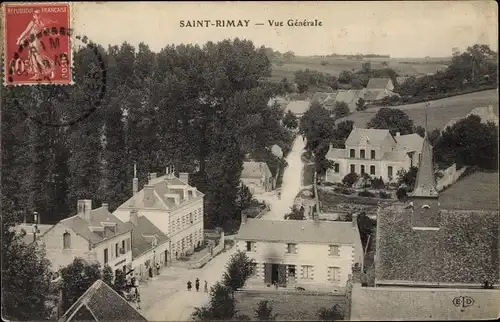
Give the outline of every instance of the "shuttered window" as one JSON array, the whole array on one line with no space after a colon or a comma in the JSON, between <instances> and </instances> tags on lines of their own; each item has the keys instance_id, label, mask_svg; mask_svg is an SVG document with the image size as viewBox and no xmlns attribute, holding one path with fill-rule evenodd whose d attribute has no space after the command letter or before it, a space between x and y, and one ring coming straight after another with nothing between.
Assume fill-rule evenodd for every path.
<instances>
[{"instance_id":1,"label":"shuttered window","mask_svg":"<svg viewBox=\"0 0 500 322\"><path fill-rule=\"evenodd\" d=\"M313 266L305 265L303 266L302 267L302 278L305 279L313 279L314 277L314 268Z\"/></svg>"}]
</instances>

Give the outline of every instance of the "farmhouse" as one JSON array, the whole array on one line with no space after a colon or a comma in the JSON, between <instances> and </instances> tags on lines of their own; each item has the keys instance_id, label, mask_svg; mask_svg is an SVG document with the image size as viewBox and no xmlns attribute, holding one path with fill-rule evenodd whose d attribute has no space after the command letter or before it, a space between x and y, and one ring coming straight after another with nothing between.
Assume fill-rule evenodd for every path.
<instances>
[{"instance_id":1,"label":"farmhouse","mask_svg":"<svg viewBox=\"0 0 500 322\"><path fill-rule=\"evenodd\" d=\"M370 78L363 96L363 99L368 102L373 101L380 100L386 97L397 95L393 92L394 88L394 84L390 78Z\"/></svg>"},{"instance_id":2,"label":"farmhouse","mask_svg":"<svg viewBox=\"0 0 500 322\"><path fill-rule=\"evenodd\" d=\"M335 102L342 102L346 103L348 107L350 112L354 112L356 110L357 104L360 98L364 97L364 90L340 90L336 96L335 98Z\"/></svg>"},{"instance_id":3,"label":"farmhouse","mask_svg":"<svg viewBox=\"0 0 500 322\"><path fill-rule=\"evenodd\" d=\"M245 252L248 256L256 261L255 273L247 283L251 287L265 287L274 283L280 287L287 288L303 287L307 290L322 290L331 292L335 291L342 292L355 264L361 265L363 260L363 252L356 217L355 215L352 222L322 221L316 216L311 220L271 220L251 219L242 214L242 222L236 240L236 248Z\"/></svg>"},{"instance_id":4,"label":"farmhouse","mask_svg":"<svg viewBox=\"0 0 500 322\"><path fill-rule=\"evenodd\" d=\"M167 169L165 176L157 177L157 173L150 173L148 183L138 192L138 178L133 178L133 196L127 201L117 208L114 215L124 222L131 222L131 211L137 211L137 217L145 217L164 234L170 238L168 249L157 254L162 263L190 252L203 243L203 203L204 195L194 187L188 185L189 173L179 173L179 178Z\"/></svg>"},{"instance_id":5,"label":"farmhouse","mask_svg":"<svg viewBox=\"0 0 500 322\"><path fill-rule=\"evenodd\" d=\"M330 93L320 92L316 92L313 96L311 100L313 102L317 102L323 106L324 107L329 109L333 109L335 106L336 97L338 93L338 91L337 91Z\"/></svg>"},{"instance_id":6,"label":"farmhouse","mask_svg":"<svg viewBox=\"0 0 500 322\"><path fill-rule=\"evenodd\" d=\"M356 173L359 175L367 174L373 177L380 177L386 182L392 182L396 180L397 172L402 169L406 170L415 165L418 165L419 156L422 146L423 140L418 134L400 135L398 132L394 138L388 130L380 129L365 129L354 127L352 131L345 142L346 149L338 149L331 146L326 156L326 158L335 162L334 168L327 171L324 181L331 182L341 182L344 177L349 173Z\"/></svg>"},{"instance_id":7,"label":"farmhouse","mask_svg":"<svg viewBox=\"0 0 500 322\"><path fill-rule=\"evenodd\" d=\"M248 161L243 163L243 170L241 176L241 182L248 187L253 194L261 194L273 190L274 188L273 186L274 182L272 174L266 162L262 162Z\"/></svg>"}]
</instances>

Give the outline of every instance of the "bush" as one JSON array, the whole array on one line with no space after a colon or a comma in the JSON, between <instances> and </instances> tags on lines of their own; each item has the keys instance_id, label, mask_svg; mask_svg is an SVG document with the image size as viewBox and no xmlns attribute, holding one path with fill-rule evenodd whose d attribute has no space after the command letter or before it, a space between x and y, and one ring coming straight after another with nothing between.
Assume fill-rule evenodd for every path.
<instances>
[{"instance_id":1,"label":"bush","mask_svg":"<svg viewBox=\"0 0 500 322\"><path fill-rule=\"evenodd\" d=\"M382 178L380 177L378 178L374 178L371 182L371 188L374 189L383 189L385 188L385 184Z\"/></svg>"},{"instance_id":2,"label":"bush","mask_svg":"<svg viewBox=\"0 0 500 322\"><path fill-rule=\"evenodd\" d=\"M341 193L346 195L350 195L354 192L352 191L354 190L346 188L342 188Z\"/></svg>"},{"instance_id":3,"label":"bush","mask_svg":"<svg viewBox=\"0 0 500 322\"><path fill-rule=\"evenodd\" d=\"M342 182L347 186L350 187L358 180L358 175L355 173L353 172L348 174L343 178Z\"/></svg>"},{"instance_id":4,"label":"bush","mask_svg":"<svg viewBox=\"0 0 500 322\"><path fill-rule=\"evenodd\" d=\"M358 193L358 196L363 197L371 197L371 198L375 197L375 194L367 190L363 190Z\"/></svg>"},{"instance_id":5,"label":"bush","mask_svg":"<svg viewBox=\"0 0 500 322\"><path fill-rule=\"evenodd\" d=\"M397 193L396 191L396 196L400 201L405 199L407 196L407 192L405 188L398 188Z\"/></svg>"},{"instance_id":6,"label":"bush","mask_svg":"<svg viewBox=\"0 0 500 322\"><path fill-rule=\"evenodd\" d=\"M333 321L343 320L344 318L343 313L341 307L337 304L333 306L333 307L329 309L323 308L318 311L318 316L320 320Z\"/></svg>"},{"instance_id":7,"label":"bush","mask_svg":"<svg viewBox=\"0 0 500 322\"><path fill-rule=\"evenodd\" d=\"M379 193L379 197L382 199L389 199L391 198L391 194L388 194L388 193L384 191L380 191Z\"/></svg>"}]
</instances>

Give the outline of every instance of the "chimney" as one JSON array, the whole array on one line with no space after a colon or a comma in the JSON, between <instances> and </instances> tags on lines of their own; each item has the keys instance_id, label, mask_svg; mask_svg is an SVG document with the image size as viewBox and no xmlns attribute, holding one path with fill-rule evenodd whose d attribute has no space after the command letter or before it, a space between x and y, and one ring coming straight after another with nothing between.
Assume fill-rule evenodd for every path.
<instances>
[{"instance_id":1,"label":"chimney","mask_svg":"<svg viewBox=\"0 0 500 322\"><path fill-rule=\"evenodd\" d=\"M241 224L246 224L247 222L247 214L244 212L242 212L241 215Z\"/></svg>"},{"instance_id":2,"label":"chimney","mask_svg":"<svg viewBox=\"0 0 500 322\"><path fill-rule=\"evenodd\" d=\"M109 204L107 203L102 203L102 208L104 208L108 213L109 211Z\"/></svg>"},{"instance_id":3,"label":"chimney","mask_svg":"<svg viewBox=\"0 0 500 322\"><path fill-rule=\"evenodd\" d=\"M358 226L357 221L358 215L357 213L353 213L352 216L352 226L353 228L357 228Z\"/></svg>"},{"instance_id":4,"label":"chimney","mask_svg":"<svg viewBox=\"0 0 500 322\"><path fill-rule=\"evenodd\" d=\"M138 182L137 173L136 164L134 164L134 170L133 187L133 196L135 196L138 192Z\"/></svg>"},{"instance_id":5,"label":"chimney","mask_svg":"<svg viewBox=\"0 0 500 322\"><path fill-rule=\"evenodd\" d=\"M182 173L179 173L179 180L180 180L185 183L188 184L189 184L188 179L189 181L189 173L184 172L180 172Z\"/></svg>"},{"instance_id":6,"label":"chimney","mask_svg":"<svg viewBox=\"0 0 500 322\"><path fill-rule=\"evenodd\" d=\"M144 200L143 198L144 207L153 207L154 203L154 186L150 185L145 185L143 190L144 192Z\"/></svg>"},{"instance_id":7,"label":"chimney","mask_svg":"<svg viewBox=\"0 0 500 322\"><path fill-rule=\"evenodd\" d=\"M92 208L92 201L90 200L78 200L77 205L77 214L83 219L87 221L90 221L90 215Z\"/></svg>"},{"instance_id":8,"label":"chimney","mask_svg":"<svg viewBox=\"0 0 500 322\"><path fill-rule=\"evenodd\" d=\"M399 137L400 136L400 132L396 132L396 137Z\"/></svg>"},{"instance_id":9,"label":"chimney","mask_svg":"<svg viewBox=\"0 0 500 322\"><path fill-rule=\"evenodd\" d=\"M130 211L130 222L135 226L139 225L138 224L138 213L137 208L136 210L135 208Z\"/></svg>"}]
</instances>

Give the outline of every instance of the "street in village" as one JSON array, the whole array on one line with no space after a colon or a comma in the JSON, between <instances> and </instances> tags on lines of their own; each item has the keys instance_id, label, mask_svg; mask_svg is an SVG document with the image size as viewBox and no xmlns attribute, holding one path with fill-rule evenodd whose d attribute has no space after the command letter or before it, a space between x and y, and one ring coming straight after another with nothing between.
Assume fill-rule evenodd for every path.
<instances>
[{"instance_id":1,"label":"street in village","mask_svg":"<svg viewBox=\"0 0 500 322\"><path fill-rule=\"evenodd\" d=\"M209 294L203 291L205 279L208 283L208 289L220 280L230 257L236 250L235 246L215 257L203 267L199 269L190 269L186 267L174 266L162 269L160 275L139 286L141 297L141 312L151 321L188 321L195 307L200 307L207 304L209 300ZM305 143L301 135L294 140L292 149L287 158L288 167L285 169L281 191L281 199L278 199L275 192L257 197L270 204L271 210L262 217L262 219L273 220L283 220L284 214L288 212L294 201L295 197L302 187L302 180L301 176L303 164L301 158ZM197 277L200 281L200 291L196 292L194 284ZM188 292L187 287L188 280L192 282L193 289Z\"/></svg>"}]
</instances>

